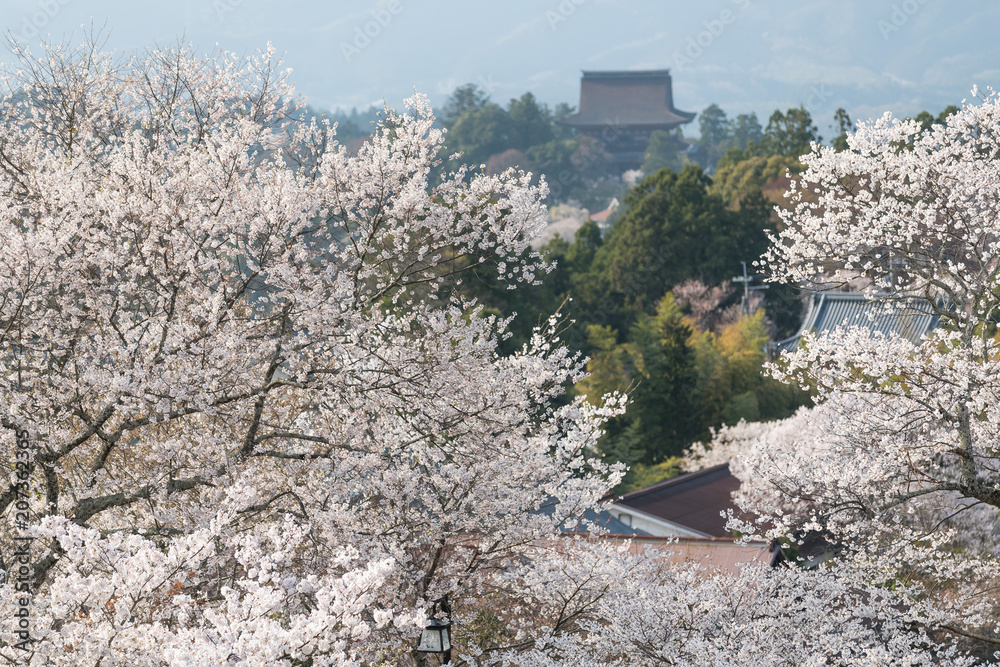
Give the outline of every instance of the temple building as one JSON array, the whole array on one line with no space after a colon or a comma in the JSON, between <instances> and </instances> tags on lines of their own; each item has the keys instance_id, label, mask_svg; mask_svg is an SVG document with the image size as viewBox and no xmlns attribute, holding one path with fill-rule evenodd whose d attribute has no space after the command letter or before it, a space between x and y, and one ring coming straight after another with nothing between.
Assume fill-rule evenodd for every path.
<instances>
[{"instance_id":1,"label":"temple building","mask_svg":"<svg viewBox=\"0 0 1000 667\"><path fill-rule=\"evenodd\" d=\"M827 335L842 327L865 327L872 334L887 337L897 336L916 343L939 324L939 318L933 305L924 299L896 300L887 302L877 297L869 298L866 294L831 291L823 291L812 294L800 331L790 338L772 343L772 357L785 350L795 350L803 334L810 331L818 335Z\"/></svg>"},{"instance_id":2,"label":"temple building","mask_svg":"<svg viewBox=\"0 0 1000 667\"><path fill-rule=\"evenodd\" d=\"M696 114L677 110L673 105L672 82L669 70L652 70L648 71L609 71L605 72L583 71L579 111L556 121L602 142L606 151L616 160L621 171L639 168L648 144L651 133L656 130L670 130L693 120Z\"/></svg>"}]
</instances>

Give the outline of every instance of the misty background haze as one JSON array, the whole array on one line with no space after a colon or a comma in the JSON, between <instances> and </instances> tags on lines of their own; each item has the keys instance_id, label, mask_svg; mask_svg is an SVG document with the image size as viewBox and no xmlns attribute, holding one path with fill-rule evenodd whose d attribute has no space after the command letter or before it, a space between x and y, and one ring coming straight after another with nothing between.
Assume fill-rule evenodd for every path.
<instances>
[{"instance_id":1,"label":"misty background haze","mask_svg":"<svg viewBox=\"0 0 1000 667\"><path fill-rule=\"evenodd\" d=\"M401 0L374 2L267 2L263 0L180 0L151 3L117 0L6 0L0 10L1 23L17 38L35 48L46 34L57 40L83 34L83 25L107 26L109 48L125 51L184 39L206 53L217 47L245 54L273 43L293 72L297 89L313 107L348 110L385 102L396 106L415 89L428 95L437 108L458 85L476 82L501 104L527 91L551 106L561 102L578 105L580 70L671 69L676 107L696 113L714 102L731 115L753 111L765 119L772 109L804 105L811 113L824 137L830 137L833 111L843 106L853 119L877 116L887 110L904 117L925 109L935 112L969 97L973 83L984 89L1000 80L999 48L994 37L1000 5L981 1L910 0L890 2L827 0L812 2L724 0L697 3L654 0L507 0L501 3ZM696 122L685 127L685 134L697 133Z\"/></svg>"}]
</instances>

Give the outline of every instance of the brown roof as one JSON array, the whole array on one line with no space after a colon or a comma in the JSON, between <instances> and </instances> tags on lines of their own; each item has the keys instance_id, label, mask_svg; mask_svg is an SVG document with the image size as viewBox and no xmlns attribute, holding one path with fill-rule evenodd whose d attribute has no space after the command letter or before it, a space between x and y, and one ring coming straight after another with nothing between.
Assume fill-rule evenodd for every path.
<instances>
[{"instance_id":1,"label":"brown roof","mask_svg":"<svg viewBox=\"0 0 1000 667\"><path fill-rule=\"evenodd\" d=\"M695 114L677 110L673 107L672 92L672 80L668 70L636 71L583 72L579 111L560 120L562 124L580 128L598 128L613 125L637 126L646 129L670 129L693 119Z\"/></svg>"},{"instance_id":2,"label":"brown roof","mask_svg":"<svg viewBox=\"0 0 1000 667\"><path fill-rule=\"evenodd\" d=\"M599 538L622 543L628 543L630 553L639 554L652 548L659 551L664 561L675 564L696 563L709 571L717 571L737 573L743 564L758 562L774 567L785 557L778 546L759 541L752 541L744 546L732 538L687 538L623 535L603 535Z\"/></svg>"},{"instance_id":3,"label":"brown roof","mask_svg":"<svg viewBox=\"0 0 1000 667\"><path fill-rule=\"evenodd\" d=\"M732 493L740 487L740 481L731 474L727 464L722 464L699 471L679 476L624 495L617 502L714 537L727 537L730 533L725 529L726 519L719 514L733 507Z\"/></svg>"}]
</instances>

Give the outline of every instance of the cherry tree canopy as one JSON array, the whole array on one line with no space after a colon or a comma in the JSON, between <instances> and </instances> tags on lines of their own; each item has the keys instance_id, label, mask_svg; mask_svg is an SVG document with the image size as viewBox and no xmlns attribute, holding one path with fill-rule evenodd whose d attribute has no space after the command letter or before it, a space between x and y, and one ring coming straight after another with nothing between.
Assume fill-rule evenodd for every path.
<instances>
[{"instance_id":1,"label":"cherry tree canopy","mask_svg":"<svg viewBox=\"0 0 1000 667\"><path fill-rule=\"evenodd\" d=\"M955 643L971 637L995 648L1000 644L996 584L1000 579L1000 430L1000 397L996 381L1000 351L997 327L1000 292L1000 99L990 91L926 132L914 121L898 121L888 116L860 125L843 152L821 147L802 159L807 168L789 192L794 206L781 214L786 224L764 261L776 277L822 288L845 281L864 285L868 295L904 319L916 303L935 312L940 326L918 343L871 333L865 327L843 328L828 335L809 335L773 369L779 377L816 387L821 405L780 426L728 429L718 434L716 446L738 450L740 441L756 440L735 468L744 479L743 500L771 523L770 531L734 520L732 527L778 536L804 530L823 532L840 545L837 568L853 577L907 590L907 609L942 614L941 636Z\"/></svg>"},{"instance_id":2,"label":"cherry tree canopy","mask_svg":"<svg viewBox=\"0 0 1000 667\"><path fill-rule=\"evenodd\" d=\"M535 280L547 266L523 253L544 222L543 188L512 169L494 177L462 170L429 180L443 140L424 97L411 98L406 113L390 113L356 156L337 143L333 127L302 117L286 74L271 50L243 60L225 53L206 60L183 48L117 58L88 43L47 48L39 57L17 50L21 70L7 74L0 119L0 453L11 475L0 495L1 612L9 620L0 655L35 665L365 665L410 663L419 630L447 597L455 623L455 664L560 665L756 664L777 660L871 664L965 660L930 634L952 621L955 605L917 604L919 582L888 586L889 569L811 573L753 568L722 577L692 565L668 566L655 553L636 556L599 541L557 537L620 480L620 466L607 466L590 454L604 420L622 411L625 398L613 394L597 407L558 396L583 374L583 362L559 344L557 315L520 351L504 358L496 352L507 322L483 315L452 288L465 268L492 263L509 285ZM899 508L899 460L863 439L872 454L871 480ZM916 381L878 375L888 400L920 402ZM941 339L942 353L927 363L948 378L950 351L973 345L960 336ZM953 445L936 444L912 456L954 458L962 481L966 464ZM969 398L966 423L979 423L985 405ZM15 646L24 609L33 641ZM936 439L949 422L926 407ZM980 472L988 456L977 449L971 464ZM30 568L17 553L29 537ZM25 442L32 455L29 465L18 459Z\"/></svg>"},{"instance_id":3,"label":"cherry tree canopy","mask_svg":"<svg viewBox=\"0 0 1000 667\"><path fill-rule=\"evenodd\" d=\"M550 402L582 367L543 330L521 353L499 359L494 348L506 324L443 292L460 268L498 260L504 281L534 281L537 265L517 259L544 222L543 190L513 171L494 177L456 172L430 188L427 178L443 140L424 98L413 97L407 114L390 113L370 141L351 157L324 123L295 120L297 102L272 50L243 60L227 54L205 61L183 48L118 59L88 43L21 57L0 112L0 373L6 464L15 468L15 431L27 432L35 456L27 487L34 530L31 664L336 664L354 659L405 661L431 603L446 596L483 595L520 550L595 503L619 474L586 457L603 417L619 407L593 408L579 401L555 409ZM5 567L10 569L17 485L3 491ZM12 578L3 590L4 614L14 616L18 597ZM23 657L9 633L3 655Z\"/></svg>"}]
</instances>

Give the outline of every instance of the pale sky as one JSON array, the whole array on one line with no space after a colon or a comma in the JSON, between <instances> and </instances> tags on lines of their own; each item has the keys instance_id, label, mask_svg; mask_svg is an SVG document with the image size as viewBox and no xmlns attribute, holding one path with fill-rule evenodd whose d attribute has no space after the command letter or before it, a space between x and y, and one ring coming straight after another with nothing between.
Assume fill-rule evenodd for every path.
<instances>
[{"instance_id":1,"label":"pale sky","mask_svg":"<svg viewBox=\"0 0 1000 667\"><path fill-rule=\"evenodd\" d=\"M501 104L529 90L546 103L578 103L580 70L671 68L673 75L675 104L681 110L697 112L714 101L731 115L755 110L763 123L773 110L806 104L825 138L831 136L832 111L843 105L853 118L868 118L889 110L904 117L925 108L934 113L969 96L972 86L1000 86L1000 4L994 0L772 0L500 0L412 0L346 1L290 0L281 3L256 0L5 0L0 5L0 25L34 47L46 33L57 39L81 34L83 24L108 24L111 48L129 50L173 42L182 36L202 51L222 48L244 54L273 43L293 70L297 89L313 105L324 108L363 108L383 100L396 106L416 88L439 106L458 84L478 82Z\"/></svg>"}]
</instances>

